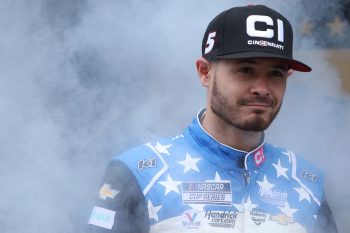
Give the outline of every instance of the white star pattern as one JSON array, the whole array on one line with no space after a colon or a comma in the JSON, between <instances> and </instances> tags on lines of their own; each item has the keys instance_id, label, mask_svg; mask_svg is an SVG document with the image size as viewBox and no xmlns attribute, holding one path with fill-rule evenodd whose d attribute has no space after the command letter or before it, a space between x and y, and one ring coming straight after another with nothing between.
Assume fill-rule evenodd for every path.
<instances>
[{"instance_id":1,"label":"white star pattern","mask_svg":"<svg viewBox=\"0 0 350 233\"><path fill-rule=\"evenodd\" d=\"M248 198L246 202L244 204L244 210L246 210L250 211L258 206L256 205L258 204L253 204L251 201L250 196L248 196Z\"/></svg>"},{"instance_id":2,"label":"white star pattern","mask_svg":"<svg viewBox=\"0 0 350 233\"><path fill-rule=\"evenodd\" d=\"M221 181L222 180L218 173L219 172L216 172L215 177L215 181Z\"/></svg>"},{"instance_id":3,"label":"white star pattern","mask_svg":"<svg viewBox=\"0 0 350 233\"><path fill-rule=\"evenodd\" d=\"M162 208L161 204L160 206L153 206L152 202L149 199L148 204L148 209L149 215L149 219L153 219L157 221L157 222L159 221L158 218L158 214L159 210Z\"/></svg>"},{"instance_id":4,"label":"white star pattern","mask_svg":"<svg viewBox=\"0 0 350 233\"><path fill-rule=\"evenodd\" d=\"M169 174L167 177L167 181L157 182L160 184L164 186L165 188L165 194L164 194L165 196L172 191L173 191L179 194L179 190L177 186L182 183L178 181L174 181Z\"/></svg>"},{"instance_id":5,"label":"white star pattern","mask_svg":"<svg viewBox=\"0 0 350 233\"><path fill-rule=\"evenodd\" d=\"M277 164L272 163L272 164L275 168L277 173L277 177L283 176L288 179L289 179L286 173L288 170L288 169L281 166L280 159L279 159Z\"/></svg>"},{"instance_id":6,"label":"white star pattern","mask_svg":"<svg viewBox=\"0 0 350 233\"><path fill-rule=\"evenodd\" d=\"M155 147L155 149L156 149L158 153L163 154L171 155L170 154L168 151L168 147L169 149L172 145L171 144L167 145L163 145L158 142L157 143Z\"/></svg>"},{"instance_id":7,"label":"white star pattern","mask_svg":"<svg viewBox=\"0 0 350 233\"><path fill-rule=\"evenodd\" d=\"M289 217L293 217L293 215L297 210L298 209L294 209L290 208L289 204L287 203L289 202L285 202L285 206L283 207L279 207L280 210Z\"/></svg>"},{"instance_id":8,"label":"white star pattern","mask_svg":"<svg viewBox=\"0 0 350 233\"><path fill-rule=\"evenodd\" d=\"M233 204L233 206L239 211L237 212L242 212L240 213L244 212L244 203L243 202L244 198L243 197L241 204Z\"/></svg>"},{"instance_id":9,"label":"white star pattern","mask_svg":"<svg viewBox=\"0 0 350 233\"><path fill-rule=\"evenodd\" d=\"M264 177L263 181L256 181L260 187L260 192L262 195L267 193L271 193L271 190L274 186L274 184L272 184L269 182L268 181L266 177L266 175L264 175Z\"/></svg>"},{"instance_id":10,"label":"white star pattern","mask_svg":"<svg viewBox=\"0 0 350 233\"><path fill-rule=\"evenodd\" d=\"M199 172L199 170L196 164L200 159L201 161L201 158L192 158L188 152L186 155L186 159L182 161L180 161L176 162L184 166L184 173L188 172L190 170L194 170L198 172Z\"/></svg>"},{"instance_id":11,"label":"white star pattern","mask_svg":"<svg viewBox=\"0 0 350 233\"><path fill-rule=\"evenodd\" d=\"M202 156L202 152L193 145L188 144L188 139L192 143L191 135L185 136L181 135L173 138L174 142L169 139L161 139L143 144L144 153L136 153L140 155L125 161L137 173L138 164L144 170L139 172L141 190L146 199L145 203L150 223L156 225L160 223L159 228L174 217L178 218L181 222L178 229L173 227L174 232L192 228L199 231L210 225L208 221L201 221L215 215L233 214L236 219L236 228L253 225L260 228L272 224L273 230L278 230L276 226L284 227L308 228L304 225L305 215L313 221L319 211L318 198L322 198L322 182L311 182L307 179L315 181L321 176L313 166L298 157L291 151L277 147L273 148L267 144L264 148L270 160L263 166L256 169L255 165L249 170L250 182L247 187L242 181L242 174L238 173L237 168L228 165L220 150L216 151L219 158L208 158ZM220 223L211 227L229 226ZM150 155L146 158L142 154ZM235 226L233 221L230 225ZM143 179L144 175L148 179ZM175 201L178 205L174 206ZM226 165L225 169L221 167Z\"/></svg>"},{"instance_id":12,"label":"white star pattern","mask_svg":"<svg viewBox=\"0 0 350 233\"><path fill-rule=\"evenodd\" d=\"M302 187L298 188L294 188L294 189L299 195L299 202L300 202L305 199L311 204L310 196L308 192Z\"/></svg>"}]
</instances>

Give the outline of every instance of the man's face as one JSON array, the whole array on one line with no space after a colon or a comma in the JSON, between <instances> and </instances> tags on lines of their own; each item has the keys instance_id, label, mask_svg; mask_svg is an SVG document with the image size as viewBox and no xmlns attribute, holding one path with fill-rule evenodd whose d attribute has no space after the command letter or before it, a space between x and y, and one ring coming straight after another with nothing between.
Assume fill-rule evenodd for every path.
<instances>
[{"instance_id":1,"label":"man's face","mask_svg":"<svg viewBox=\"0 0 350 233\"><path fill-rule=\"evenodd\" d=\"M208 94L209 102L209 106L214 114L229 125L242 130L259 132L265 130L275 118L281 106L286 87L286 81L289 74L287 62L277 59L225 59L212 62L212 69L208 75L212 75Z\"/></svg>"}]
</instances>

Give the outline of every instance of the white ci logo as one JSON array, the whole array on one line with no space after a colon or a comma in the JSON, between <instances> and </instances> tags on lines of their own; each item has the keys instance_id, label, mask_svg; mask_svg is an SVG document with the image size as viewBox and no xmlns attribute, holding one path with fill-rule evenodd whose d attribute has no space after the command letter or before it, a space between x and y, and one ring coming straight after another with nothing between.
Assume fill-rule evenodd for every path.
<instances>
[{"instance_id":1,"label":"white ci logo","mask_svg":"<svg viewBox=\"0 0 350 233\"><path fill-rule=\"evenodd\" d=\"M265 31L261 30L257 30L255 27L257 22L265 23L265 24L269 26L273 26L274 24L273 20L272 18L268 16L258 15L251 15L247 18L246 22L247 30L247 34L252 37L273 38L274 36L275 31L273 29L267 28ZM277 35L278 41L283 42L284 42L284 25L282 20L278 19L277 20Z\"/></svg>"}]
</instances>

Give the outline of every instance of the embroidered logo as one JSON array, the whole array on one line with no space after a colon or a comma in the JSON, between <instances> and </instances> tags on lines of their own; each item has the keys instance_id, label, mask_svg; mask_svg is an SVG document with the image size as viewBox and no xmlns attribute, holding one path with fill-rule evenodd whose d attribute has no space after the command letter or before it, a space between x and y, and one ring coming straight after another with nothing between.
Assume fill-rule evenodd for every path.
<instances>
[{"instance_id":1,"label":"embroidered logo","mask_svg":"<svg viewBox=\"0 0 350 233\"><path fill-rule=\"evenodd\" d=\"M255 163L257 167L260 167L262 165L265 160L265 156L263 152L263 147L262 147L253 154Z\"/></svg>"},{"instance_id":2,"label":"embroidered logo","mask_svg":"<svg viewBox=\"0 0 350 233\"><path fill-rule=\"evenodd\" d=\"M115 211L114 211L107 209L101 207L95 206L92 212L88 223L94 225L102 227L108 229L112 229L114 223Z\"/></svg>"},{"instance_id":3,"label":"embroidered logo","mask_svg":"<svg viewBox=\"0 0 350 233\"><path fill-rule=\"evenodd\" d=\"M156 167L156 160L157 162L156 158L152 158L150 159L145 159L138 161L138 170L140 171L145 169L148 168Z\"/></svg>"},{"instance_id":4,"label":"embroidered logo","mask_svg":"<svg viewBox=\"0 0 350 233\"><path fill-rule=\"evenodd\" d=\"M216 182L215 181L211 182L182 182L182 199L184 204L210 204L231 205L232 203L232 194L231 185L230 181L220 181Z\"/></svg>"},{"instance_id":5,"label":"embroidered logo","mask_svg":"<svg viewBox=\"0 0 350 233\"><path fill-rule=\"evenodd\" d=\"M267 214L263 211L259 209L255 208L250 211L250 215L252 220L256 225L260 225L265 222L265 221Z\"/></svg>"},{"instance_id":6,"label":"embroidered logo","mask_svg":"<svg viewBox=\"0 0 350 233\"><path fill-rule=\"evenodd\" d=\"M304 170L303 169L300 175L300 177L304 178L305 179L309 180L315 183L317 183L318 179L318 176L308 171Z\"/></svg>"},{"instance_id":7,"label":"embroidered logo","mask_svg":"<svg viewBox=\"0 0 350 233\"><path fill-rule=\"evenodd\" d=\"M276 205L283 206L285 203L288 197L288 193L286 191L278 190L268 190L262 191L261 189L260 193L260 197L261 195L263 201L267 203Z\"/></svg>"},{"instance_id":8,"label":"embroidered logo","mask_svg":"<svg viewBox=\"0 0 350 233\"><path fill-rule=\"evenodd\" d=\"M270 218L271 221L277 221L279 224L286 225L290 223L294 223L294 219L293 218L288 216L284 214L280 214L278 215L271 215Z\"/></svg>"},{"instance_id":9,"label":"embroidered logo","mask_svg":"<svg viewBox=\"0 0 350 233\"><path fill-rule=\"evenodd\" d=\"M205 219L206 217L208 221L208 224L212 226L213 227L232 228L236 227L235 226L238 214L238 212L224 211L215 211L209 210L211 211L206 211L205 215Z\"/></svg>"},{"instance_id":10,"label":"embroidered logo","mask_svg":"<svg viewBox=\"0 0 350 233\"><path fill-rule=\"evenodd\" d=\"M104 200L107 200L105 199L109 198L113 199L120 191L112 189L111 187L112 186L108 184L104 184L101 188L99 192L99 197Z\"/></svg>"},{"instance_id":11,"label":"embroidered logo","mask_svg":"<svg viewBox=\"0 0 350 233\"><path fill-rule=\"evenodd\" d=\"M191 211L186 211L183 215L183 222L182 220L183 227L184 227L188 229L199 229L201 226L201 222L196 220L197 218L197 214L196 212L189 210Z\"/></svg>"}]
</instances>

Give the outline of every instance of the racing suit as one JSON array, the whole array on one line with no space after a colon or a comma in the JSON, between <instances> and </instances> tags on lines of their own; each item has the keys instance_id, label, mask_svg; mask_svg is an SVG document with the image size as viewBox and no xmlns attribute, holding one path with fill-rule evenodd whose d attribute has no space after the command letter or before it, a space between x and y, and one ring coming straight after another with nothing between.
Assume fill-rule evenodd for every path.
<instances>
[{"instance_id":1,"label":"racing suit","mask_svg":"<svg viewBox=\"0 0 350 233\"><path fill-rule=\"evenodd\" d=\"M253 233L281 232L288 233L322 232L333 233L337 231L334 219L326 201L324 191L324 178L320 169L290 151L265 143L263 137L258 147L249 152L241 151L220 143L203 129L200 120L206 110L202 109L189 127L179 136L148 143L132 149L112 159L107 169L97 201L92 211L89 222L89 232L107 233L148 233L199 232L210 233L215 232L226 233L224 232L236 233L240 232Z\"/></svg>"}]
</instances>

